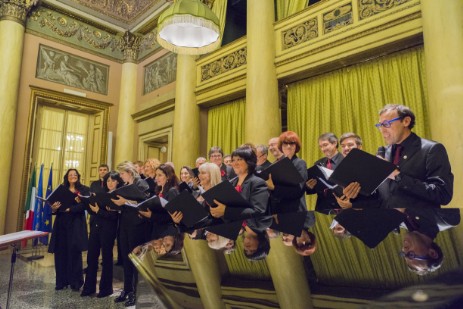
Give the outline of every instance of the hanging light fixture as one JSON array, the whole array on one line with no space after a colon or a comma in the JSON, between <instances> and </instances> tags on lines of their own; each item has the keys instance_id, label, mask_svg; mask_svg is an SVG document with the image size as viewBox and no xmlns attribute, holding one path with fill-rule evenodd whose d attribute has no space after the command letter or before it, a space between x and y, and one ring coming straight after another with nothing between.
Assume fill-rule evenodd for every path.
<instances>
[{"instance_id":1,"label":"hanging light fixture","mask_svg":"<svg viewBox=\"0 0 463 309\"><path fill-rule=\"evenodd\" d=\"M160 15L158 22L157 41L163 47L175 53L194 55L199 55L207 53L217 49L220 45L220 32L219 21L216 15L204 4L199 0L176 0L173 4Z\"/></svg>"}]
</instances>

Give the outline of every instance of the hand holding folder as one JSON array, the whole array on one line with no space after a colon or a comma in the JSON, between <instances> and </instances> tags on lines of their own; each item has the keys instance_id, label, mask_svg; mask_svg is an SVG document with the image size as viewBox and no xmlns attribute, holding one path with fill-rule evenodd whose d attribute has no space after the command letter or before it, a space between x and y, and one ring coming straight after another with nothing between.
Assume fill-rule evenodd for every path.
<instances>
[{"instance_id":1,"label":"hand holding folder","mask_svg":"<svg viewBox=\"0 0 463 309\"><path fill-rule=\"evenodd\" d=\"M255 175L267 181L270 173L274 184L279 185L296 186L305 181L292 162L286 157L282 159L275 162L265 169L259 173L256 173Z\"/></svg>"},{"instance_id":2,"label":"hand holding folder","mask_svg":"<svg viewBox=\"0 0 463 309\"><path fill-rule=\"evenodd\" d=\"M357 182L361 185L360 194L366 196L371 195L387 178L397 167L391 163L368 153L358 149L352 149L346 157L341 162L331 175L328 180L343 187L345 187L351 183Z\"/></svg>"},{"instance_id":3,"label":"hand holding folder","mask_svg":"<svg viewBox=\"0 0 463 309\"><path fill-rule=\"evenodd\" d=\"M181 221L185 226L189 227L193 227L197 223L207 218L208 217L208 213L200 203L187 191L182 191L179 195L165 205L165 209L172 214L176 211L182 212L183 216Z\"/></svg>"},{"instance_id":4,"label":"hand holding folder","mask_svg":"<svg viewBox=\"0 0 463 309\"><path fill-rule=\"evenodd\" d=\"M59 212L64 211L72 205L73 205L77 203L76 199L78 196L74 193L69 190L69 188L61 184L47 197L44 199L40 197L36 197L46 202L50 205L52 205L56 202L60 202L61 203L61 207L59 208Z\"/></svg>"},{"instance_id":5,"label":"hand holding folder","mask_svg":"<svg viewBox=\"0 0 463 309\"><path fill-rule=\"evenodd\" d=\"M227 181L222 181L221 183L213 187L202 194L203 197L206 201L211 207L218 206L213 202L216 200L228 207L245 208L252 208L252 205L242 197L238 190L237 192L231 183Z\"/></svg>"}]
</instances>

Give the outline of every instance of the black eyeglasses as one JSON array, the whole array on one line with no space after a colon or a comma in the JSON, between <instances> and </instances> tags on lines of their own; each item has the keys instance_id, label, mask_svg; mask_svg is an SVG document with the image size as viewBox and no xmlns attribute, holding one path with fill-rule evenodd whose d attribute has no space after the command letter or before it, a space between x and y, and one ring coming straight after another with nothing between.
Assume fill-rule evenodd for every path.
<instances>
[{"instance_id":1,"label":"black eyeglasses","mask_svg":"<svg viewBox=\"0 0 463 309\"><path fill-rule=\"evenodd\" d=\"M398 120L402 119L402 117L397 117L395 118L394 118L390 120L386 120L380 123L375 124L375 127L379 129L381 126L385 128L389 128L391 127L391 123L392 123Z\"/></svg>"},{"instance_id":2,"label":"black eyeglasses","mask_svg":"<svg viewBox=\"0 0 463 309\"><path fill-rule=\"evenodd\" d=\"M282 144L287 145L296 145L296 142L287 141L283 141L285 142L282 142Z\"/></svg>"},{"instance_id":3,"label":"black eyeglasses","mask_svg":"<svg viewBox=\"0 0 463 309\"><path fill-rule=\"evenodd\" d=\"M416 255L414 251L405 252L401 251L400 250L399 255L400 257L416 260L426 261L431 259L430 258L429 256L422 256Z\"/></svg>"}]
</instances>

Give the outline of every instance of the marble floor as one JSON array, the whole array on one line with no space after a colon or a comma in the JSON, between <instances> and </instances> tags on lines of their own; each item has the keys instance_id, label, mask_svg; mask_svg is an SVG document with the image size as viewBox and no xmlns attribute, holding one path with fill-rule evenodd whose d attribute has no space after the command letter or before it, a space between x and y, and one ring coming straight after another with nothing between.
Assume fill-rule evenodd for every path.
<instances>
[{"instance_id":1,"label":"marble floor","mask_svg":"<svg viewBox=\"0 0 463 309\"><path fill-rule=\"evenodd\" d=\"M125 307L123 303L115 304L114 299L119 293L123 285L122 278L122 267L114 267L114 277L113 282L114 294L106 298L86 297L81 297L80 293L67 289L59 291L55 291L55 277L53 255L47 253L44 248L39 254L44 255L43 259L32 261L27 261L26 257L32 255L25 250L18 254L14 269L13 289L10 299L10 309L47 309L51 308L58 309L71 309L90 308L94 309L127 308L164 308L157 301L156 297L152 291L151 287L142 280L139 281L138 289L137 306ZM0 251L0 309L5 309L6 307L8 286L11 266L11 249Z\"/></svg>"}]
</instances>

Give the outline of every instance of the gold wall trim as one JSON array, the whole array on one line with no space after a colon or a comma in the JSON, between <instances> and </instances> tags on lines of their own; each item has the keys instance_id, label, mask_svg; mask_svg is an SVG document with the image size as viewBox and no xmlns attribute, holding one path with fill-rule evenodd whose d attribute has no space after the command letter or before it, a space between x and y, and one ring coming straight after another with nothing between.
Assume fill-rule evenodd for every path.
<instances>
[{"instance_id":1,"label":"gold wall trim","mask_svg":"<svg viewBox=\"0 0 463 309\"><path fill-rule=\"evenodd\" d=\"M109 114L110 108L113 104L86 98L78 97L71 95L38 87L30 86L31 91L27 129L27 133L23 160L24 164L23 168L20 195L20 205L24 205L28 186L28 181L31 175L32 159L33 139L36 121L35 116L39 105L58 107L74 111L81 113L94 114L102 113L103 120L102 131L103 136L100 148L100 161L103 162L107 156L107 137L109 118ZM22 216L23 207L18 208L17 230L21 230L23 223L23 214Z\"/></svg>"},{"instance_id":2,"label":"gold wall trim","mask_svg":"<svg viewBox=\"0 0 463 309\"><path fill-rule=\"evenodd\" d=\"M132 113L132 118L138 123L142 122L155 117L166 113L174 110L175 106L175 101L174 99L170 99L162 103L151 106L145 109L139 111L133 114Z\"/></svg>"},{"instance_id":3,"label":"gold wall trim","mask_svg":"<svg viewBox=\"0 0 463 309\"><path fill-rule=\"evenodd\" d=\"M225 55L218 59L208 63L201 66L201 82L208 80L222 74L240 67L247 64L247 48L246 46L231 52Z\"/></svg>"}]
</instances>

